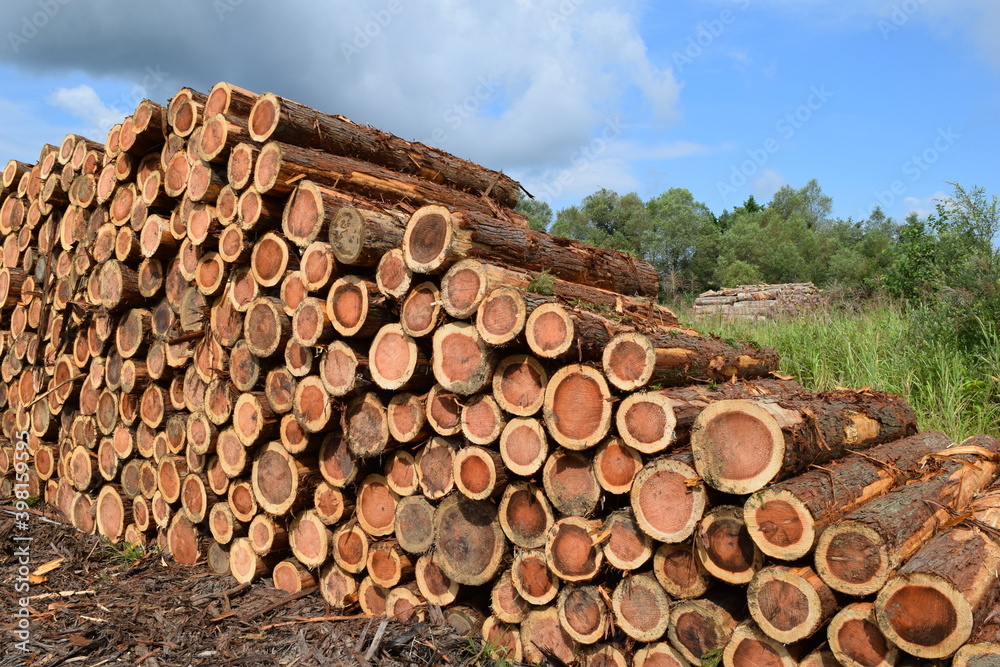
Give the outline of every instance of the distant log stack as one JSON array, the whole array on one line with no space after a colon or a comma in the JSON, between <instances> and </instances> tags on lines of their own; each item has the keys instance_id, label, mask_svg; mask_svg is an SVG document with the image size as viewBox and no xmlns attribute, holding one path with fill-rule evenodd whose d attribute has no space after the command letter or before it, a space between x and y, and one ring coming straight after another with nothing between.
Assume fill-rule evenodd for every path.
<instances>
[{"instance_id":1,"label":"distant log stack","mask_svg":"<svg viewBox=\"0 0 1000 667\"><path fill-rule=\"evenodd\" d=\"M976 666L997 646L998 490L978 496L996 482L1000 443L983 435L955 446L941 433L917 433L914 412L899 398L868 390L809 393L793 381L771 378L779 363L774 351L692 332L656 301L658 275L647 261L532 230L514 209L521 187L504 174L282 98L219 83L207 95L185 88L165 108L146 100L100 144L72 135L41 151L37 164L7 163L0 199L0 496L42 496L78 528L109 539L160 547L182 565L207 559L213 571L247 582L263 579L294 595L315 589L331 607L421 621L438 605L457 631L484 636L493 658L597 665L692 665L716 655L726 665L894 664L900 652ZM810 285L756 287L708 296L737 310L814 294Z\"/></svg>"},{"instance_id":2,"label":"distant log stack","mask_svg":"<svg viewBox=\"0 0 1000 667\"><path fill-rule=\"evenodd\" d=\"M693 312L700 315L716 315L725 318L760 320L772 319L779 316L792 316L808 312L822 302L822 292L811 283L790 283L767 285L746 285L701 293L696 299L693 308Z\"/></svg>"}]
</instances>

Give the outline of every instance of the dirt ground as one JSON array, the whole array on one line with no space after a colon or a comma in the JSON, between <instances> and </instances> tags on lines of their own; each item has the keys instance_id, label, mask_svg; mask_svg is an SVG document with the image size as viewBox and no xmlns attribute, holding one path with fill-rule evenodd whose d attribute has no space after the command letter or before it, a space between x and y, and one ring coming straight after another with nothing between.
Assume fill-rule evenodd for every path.
<instances>
[{"instance_id":1,"label":"dirt ground","mask_svg":"<svg viewBox=\"0 0 1000 667\"><path fill-rule=\"evenodd\" d=\"M133 562L94 536L85 536L61 521L58 512L42 505L32 510L28 532L16 525L12 507L0 505L0 667L54 667L58 665L168 667L231 665L270 665L288 667L359 665L416 666L493 664L478 654L478 644L454 634L447 625L428 623L409 625L364 617L359 609L331 610L315 589L309 594L292 596L271 587L267 580L241 587L232 578L212 574L205 565L181 567L162 555L147 555ZM15 549L24 544L13 537L30 534L30 566L33 572L58 560L30 586L30 636L26 653L18 649L13 615L23 594L15 591L19 565Z\"/></svg>"}]
</instances>

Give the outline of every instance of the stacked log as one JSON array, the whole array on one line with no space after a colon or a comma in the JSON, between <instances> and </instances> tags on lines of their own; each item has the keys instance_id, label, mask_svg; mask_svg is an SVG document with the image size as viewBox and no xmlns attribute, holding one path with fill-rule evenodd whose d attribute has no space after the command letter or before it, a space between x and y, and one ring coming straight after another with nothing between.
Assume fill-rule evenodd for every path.
<instances>
[{"instance_id":1,"label":"stacked log","mask_svg":"<svg viewBox=\"0 0 1000 667\"><path fill-rule=\"evenodd\" d=\"M875 654L890 664L900 650L937 658L997 641L980 628L1000 597L995 581L996 493L978 497L996 479L1000 443L983 435L954 447L943 434L917 432L915 414L900 398L870 390L809 393L793 381L773 378L778 356L753 344L728 342L681 327L671 311L655 303L658 276L643 260L530 230L513 206L520 186L502 174L286 100L220 83L207 95L185 88L165 108L145 100L101 145L73 135L41 152L38 164L7 163L0 207L0 409L0 471L21 496L43 496L78 528L109 540L159 546L181 565L202 562L245 583L265 578L292 595L315 588L332 607L420 622L436 605L461 632L480 633L497 658L603 665L686 665L719 654L726 665L858 662Z\"/></svg>"},{"instance_id":2,"label":"stacked log","mask_svg":"<svg viewBox=\"0 0 1000 667\"><path fill-rule=\"evenodd\" d=\"M693 312L702 315L715 315L725 318L764 320L780 316L792 316L806 312L816 307L822 301L822 292L811 283L788 283L786 284L747 285L704 292L696 298L693 307Z\"/></svg>"}]
</instances>

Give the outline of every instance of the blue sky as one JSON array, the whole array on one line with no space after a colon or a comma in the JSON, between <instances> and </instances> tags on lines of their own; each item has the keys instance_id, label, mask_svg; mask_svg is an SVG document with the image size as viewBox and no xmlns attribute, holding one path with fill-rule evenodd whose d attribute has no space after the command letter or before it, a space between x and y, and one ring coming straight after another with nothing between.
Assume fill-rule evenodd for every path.
<instances>
[{"instance_id":1,"label":"blue sky","mask_svg":"<svg viewBox=\"0 0 1000 667\"><path fill-rule=\"evenodd\" d=\"M783 184L800 187L814 177L834 201L834 215L858 219L877 204L898 218L913 210L928 213L953 180L1000 194L1000 40L1000 4L994 0L677 0L673 1L519 0L482 4L455 0L374 0L361 2L233 0L9 0L0 7L0 157L34 161L43 142L56 143L69 131L99 139L144 96L163 103L182 85L206 90L221 79L258 91L270 91L505 170L556 209L573 204L600 187L651 197L671 187L685 187L718 214L753 194L764 201Z\"/></svg>"}]
</instances>

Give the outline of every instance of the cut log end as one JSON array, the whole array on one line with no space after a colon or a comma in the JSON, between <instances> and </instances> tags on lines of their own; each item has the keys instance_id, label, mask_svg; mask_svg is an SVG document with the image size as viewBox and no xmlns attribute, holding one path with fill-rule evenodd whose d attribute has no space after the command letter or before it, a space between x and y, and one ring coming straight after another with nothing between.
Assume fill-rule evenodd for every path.
<instances>
[{"instance_id":1,"label":"cut log end","mask_svg":"<svg viewBox=\"0 0 1000 667\"><path fill-rule=\"evenodd\" d=\"M493 394L499 406L511 414L522 417L528 417L537 413L543 406L545 399L545 392L548 382L548 375L539 361L530 355L513 355L503 359L498 363L492 380Z\"/></svg>"},{"instance_id":2,"label":"cut log end","mask_svg":"<svg viewBox=\"0 0 1000 667\"><path fill-rule=\"evenodd\" d=\"M785 452L784 436L775 418L761 407L751 402L742 400L723 400L710 405L699 414L692 428L691 441L696 467L709 485L723 492L735 494L750 494L761 489L776 476L781 468Z\"/></svg>"},{"instance_id":3,"label":"cut log end","mask_svg":"<svg viewBox=\"0 0 1000 667\"><path fill-rule=\"evenodd\" d=\"M887 640L879 628L875 618L872 603L852 603L842 609L831 621L827 630L830 647L837 660L846 667L889 667L897 664L899 652L897 647Z\"/></svg>"},{"instance_id":4,"label":"cut log end","mask_svg":"<svg viewBox=\"0 0 1000 667\"><path fill-rule=\"evenodd\" d=\"M472 395L482 390L491 380L494 367L494 358L490 349L480 337L474 326L467 323L456 322L442 325L434 332L432 361L434 375L440 385L447 390L462 395Z\"/></svg>"},{"instance_id":5,"label":"cut log end","mask_svg":"<svg viewBox=\"0 0 1000 667\"><path fill-rule=\"evenodd\" d=\"M960 590L944 577L928 573L914 572L892 578L880 591L875 606L876 619L888 640L908 653L927 659L945 658L955 653L971 636L975 628L971 606Z\"/></svg>"},{"instance_id":6,"label":"cut log end","mask_svg":"<svg viewBox=\"0 0 1000 667\"><path fill-rule=\"evenodd\" d=\"M583 450L597 445L607 434L611 426L612 406L610 391L602 374L592 367L581 365L569 365L557 371L548 382L545 394L543 412L549 433L555 440L568 449Z\"/></svg>"},{"instance_id":7,"label":"cut log end","mask_svg":"<svg viewBox=\"0 0 1000 667\"><path fill-rule=\"evenodd\" d=\"M681 542L692 535L705 510L707 498L705 486L697 478L697 473L687 463L666 456L646 465L636 476L630 492L631 506L639 524L645 533L662 542L671 543Z\"/></svg>"},{"instance_id":8,"label":"cut log end","mask_svg":"<svg viewBox=\"0 0 1000 667\"><path fill-rule=\"evenodd\" d=\"M714 508L707 513L700 523L696 536L696 544L699 558L706 570L714 576L730 583L737 584L748 584L763 565L763 556L750 537L742 517L742 509L734 506L721 505Z\"/></svg>"},{"instance_id":9,"label":"cut log end","mask_svg":"<svg viewBox=\"0 0 1000 667\"><path fill-rule=\"evenodd\" d=\"M525 476L533 475L542 468L548 456L549 449L546 431L539 420L531 418L517 418L509 420L500 436L500 453L506 467L516 475Z\"/></svg>"},{"instance_id":10,"label":"cut log end","mask_svg":"<svg viewBox=\"0 0 1000 667\"><path fill-rule=\"evenodd\" d=\"M798 662L784 645L768 637L753 623L748 622L737 627L723 651L723 662L728 667L796 667Z\"/></svg>"},{"instance_id":11,"label":"cut log end","mask_svg":"<svg viewBox=\"0 0 1000 667\"><path fill-rule=\"evenodd\" d=\"M600 545L595 543L593 535L600 527L599 523L576 517L565 517L556 522L550 529L546 537L545 556L550 568L561 580L569 582L580 582L589 581L596 576L603 562L604 554Z\"/></svg>"},{"instance_id":12,"label":"cut log end","mask_svg":"<svg viewBox=\"0 0 1000 667\"><path fill-rule=\"evenodd\" d=\"M452 495L445 499L438 508L434 516L435 556L438 563L447 576L460 584L481 585L489 581L497 574L506 551L506 539L497 520L497 508L487 501L474 501L459 495Z\"/></svg>"},{"instance_id":13,"label":"cut log end","mask_svg":"<svg viewBox=\"0 0 1000 667\"><path fill-rule=\"evenodd\" d=\"M543 491L539 488L523 482L518 482L508 486L505 490L500 502L498 512L500 525L511 542L521 548L534 549L543 547L550 529L555 522L551 506Z\"/></svg>"},{"instance_id":14,"label":"cut log end","mask_svg":"<svg viewBox=\"0 0 1000 667\"><path fill-rule=\"evenodd\" d=\"M879 533L865 524L849 521L841 521L830 526L822 534L816 544L816 568L826 583L835 590L853 595L866 595L878 592L887 581L892 567L887 546Z\"/></svg>"},{"instance_id":15,"label":"cut log end","mask_svg":"<svg viewBox=\"0 0 1000 667\"><path fill-rule=\"evenodd\" d=\"M631 394L621 401L616 414L616 425L622 440L631 447L645 454L654 454L664 450L674 441L676 418L674 411L668 398L662 394L654 392Z\"/></svg>"},{"instance_id":16,"label":"cut log end","mask_svg":"<svg viewBox=\"0 0 1000 667\"><path fill-rule=\"evenodd\" d=\"M572 639L584 645L596 644L607 632L611 621L611 614L603 596L598 588L591 586L567 586L560 591L557 603L557 610L560 622L563 628ZM593 664L592 658L588 664Z\"/></svg>"},{"instance_id":17,"label":"cut log end","mask_svg":"<svg viewBox=\"0 0 1000 667\"><path fill-rule=\"evenodd\" d=\"M415 273L435 274L441 271L447 259L448 252L454 233L452 217L446 207L433 205L423 207L411 216L404 233L403 250L407 268Z\"/></svg>"},{"instance_id":18,"label":"cut log end","mask_svg":"<svg viewBox=\"0 0 1000 667\"><path fill-rule=\"evenodd\" d=\"M624 578L615 589L612 595L612 606L616 623L630 638L645 642L653 642L661 638L666 632L669 622L670 598L651 574L640 574Z\"/></svg>"},{"instance_id":19,"label":"cut log end","mask_svg":"<svg viewBox=\"0 0 1000 667\"><path fill-rule=\"evenodd\" d=\"M744 517L751 535L755 542L766 555L784 560L794 560L806 556L813 548L816 538L815 524L807 507L796 496L782 489L766 488L750 496L744 508Z\"/></svg>"},{"instance_id":20,"label":"cut log end","mask_svg":"<svg viewBox=\"0 0 1000 667\"><path fill-rule=\"evenodd\" d=\"M618 389L624 391L633 391L642 387L648 383L655 369L656 356L654 347L648 337L632 333L622 333L613 337L605 347L602 359L602 365L609 382Z\"/></svg>"}]
</instances>

